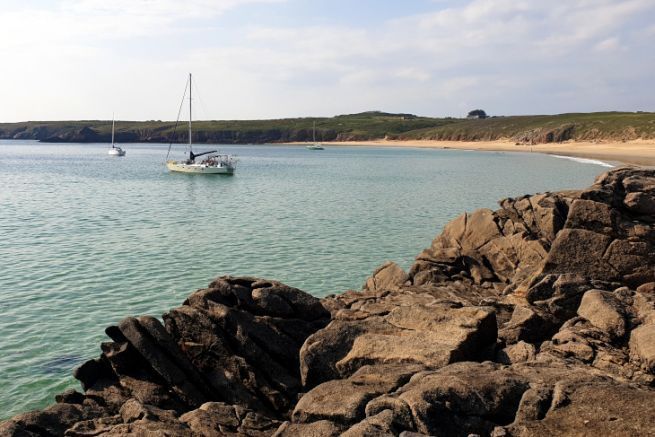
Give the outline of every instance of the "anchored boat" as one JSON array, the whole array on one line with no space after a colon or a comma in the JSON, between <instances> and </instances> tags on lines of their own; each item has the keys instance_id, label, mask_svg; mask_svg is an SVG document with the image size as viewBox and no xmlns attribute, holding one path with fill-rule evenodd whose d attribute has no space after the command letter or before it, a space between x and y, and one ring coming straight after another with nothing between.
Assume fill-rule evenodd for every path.
<instances>
[{"instance_id":1,"label":"anchored boat","mask_svg":"<svg viewBox=\"0 0 655 437\"><path fill-rule=\"evenodd\" d=\"M200 153L194 153L192 149L192 93L191 89L192 85L192 76L190 73L187 85L189 92L189 110L188 133L188 159L183 161L167 160L171 150L172 143L169 144L166 165L169 171L174 172L198 174L216 174L233 175L236 169L236 159L230 155L218 154L216 150L213 150ZM205 157L200 160L196 159L202 156ZM186 89L183 98L183 102L186 95Z\"/></svg>"},{"instance_id":2,"label":"anchored boat","mask_svg":"<svg viewBox=\"0 0 655 437\"><path fill-rule=\"evenodd\" d=\"M113 114L112 116L112 128L111 143L111 147L108 151L108 155L113 156L122 157L120 156L125 156L126 152L125 150L115 144L114 139L115 138L114 134L115 122Z\"/></svg>"},{"instance_id":3,"label":"anchored boat","mask_svg":"<svg viewBox=\"0 0 655 437\"><path fill-rule=\"evenodd\" d=\"M323 150L324 148L321 144L316 142L316 123L314 120L313 127L313 143L309 145L306 146L307 149L314 150Z\"/></svg>"}]
</instances>

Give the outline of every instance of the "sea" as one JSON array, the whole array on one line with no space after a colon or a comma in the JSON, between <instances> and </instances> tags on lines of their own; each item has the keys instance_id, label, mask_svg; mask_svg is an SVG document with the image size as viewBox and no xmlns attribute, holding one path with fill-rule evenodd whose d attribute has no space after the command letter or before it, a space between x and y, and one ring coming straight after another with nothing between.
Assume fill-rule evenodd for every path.
<instances>
[{"instance_id":1,"label":"sea","mask_svg":"<svg viewBox=\"0 0 655 437\"><path fill-rule=\"evenodd\" d=\"M295 145L197 145L196 152L215 148L238 157L238 165L235 176L171 174L164 168L168 144L124 144L126 157L109 157L107 144L45 144L32 141L1 140L0 145L0 420L53 402L55 393L80 386L72 377L73 368L99 355L105 327L133 314L158 316L183 302L186 296L222 275L247 275L278 280L319 297L361 287L372 271L388 259L407 269L445 224L463 212L479 208L495 208L499 199L538 192L586 187L612 164L532 153L485 152L413 148L327 146L322 152ZM181 158L186 147L174 144L172 157Z\"/></svg>"}]
</instances>

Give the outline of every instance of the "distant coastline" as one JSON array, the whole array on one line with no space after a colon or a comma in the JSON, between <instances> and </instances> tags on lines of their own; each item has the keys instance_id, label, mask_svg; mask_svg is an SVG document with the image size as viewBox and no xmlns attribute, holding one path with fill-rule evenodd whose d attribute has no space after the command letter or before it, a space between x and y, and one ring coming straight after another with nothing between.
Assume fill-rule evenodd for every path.
<instances>
[{"instance_id":1,"label":"distant coastline","mask_svg":"<svg viewBox=\"0 0 655 437\"><path fill-rule=\"evenodd\" d=\"M655 113L639 112L608 112L523 116L495 116L483 118L424 117L410 114L371 111L330 117L310 117L264 120L234 120L194 121L194 143L233 144L256 144L312 141L313 128L316 124L316 140L320 142L370 142L403 141L473 143L479 148L483 142L505 141L511 145L556 145L569 142L620 143L639 140L655 141ZM28 139L46 142L86 143L109 142L111 138L111 120L83 120L79 121L32 121L13 123L0 123L0 139ZM178 123L169 121L132 121L116 120L116 142L135 142L166 143L188 141L186 129Z\"/></svg>"},{"instance_id":2,"label":"distant coastline","mask_svg":"<svg viewBox=\"0 0 655 437\"><path fill-rule=\"evenodd\" d=\"M448 117L442 118L424 117L411 114L370 111L361 113L328 117L311 117L265 120L194 121L194 143L217 144L305 144L312 141L313 127L315 123L317 141L332 145L441 148L512 152L535 152L655 167L655 112L607 112L525 116L502 116L473 119ZM13 123L0 123L0 139L26 139L54 143L98 143L109 142L111 138L111 120L86 120L82 121L33 121ZM183 143L188 141L186 130L181 125L168 121L124 121L116 120L116 142L121 143Z\"/></svg>"}]
</instances>

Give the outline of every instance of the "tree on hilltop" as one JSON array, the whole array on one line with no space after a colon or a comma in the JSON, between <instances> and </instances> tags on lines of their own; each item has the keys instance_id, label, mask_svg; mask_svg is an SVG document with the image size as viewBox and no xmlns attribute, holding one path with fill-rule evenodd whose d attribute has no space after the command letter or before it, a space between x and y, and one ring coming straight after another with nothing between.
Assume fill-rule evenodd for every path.
<instances>
[{"instance_id":1,"label":"tree on hilltop","mask_svg":"<svg viewBox=\"0 0 655 437\"><path fill-rule=\"evenodd\" d=\"M487 118L487 115L485 111L481 109L476 109L469 112L467 118L472 119L483 119Z\"/></svg>"}]
</instances>

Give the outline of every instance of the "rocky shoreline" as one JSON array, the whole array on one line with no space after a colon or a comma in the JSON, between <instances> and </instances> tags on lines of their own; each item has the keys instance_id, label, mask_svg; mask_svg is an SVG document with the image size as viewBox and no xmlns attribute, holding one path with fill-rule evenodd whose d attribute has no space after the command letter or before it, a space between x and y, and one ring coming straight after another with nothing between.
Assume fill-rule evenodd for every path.
<instances>
[{"instance_id":1,"label":"rocky shoreline","mask_svg":"<svg viewBox=\"0 0 655 437\"><path fill-rule=\"evenodd\" d=\"M130 317L105 330L111 341L101 344L102 354L74 370L83 390L63 392L48 408L15 416L0 424L0 436L31 436L166 435L179 436L245 435L252 436L412 436L655 435L655 171L628 167L605 172L587 190L547 193L502 200L497 211L483 209L464 214L449 223L407 272L391 262L378 267L362 289L320 299L272 280L224 276L190 295L182 305L163 315L163 323L152 317Z\"/></svg>"}]
</instances>

